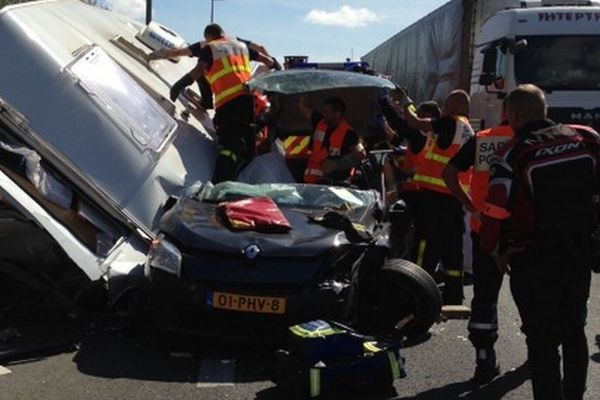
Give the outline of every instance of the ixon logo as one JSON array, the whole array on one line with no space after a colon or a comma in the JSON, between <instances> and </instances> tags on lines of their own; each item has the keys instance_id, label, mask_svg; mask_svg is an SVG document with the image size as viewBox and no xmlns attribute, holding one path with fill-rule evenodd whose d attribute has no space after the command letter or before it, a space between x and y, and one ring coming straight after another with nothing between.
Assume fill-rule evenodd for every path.
<instances>
[{"instance_id":1,"label":"ixon logo","mask_svg":"<svg viewBox=\"0 0 600 400\"><path fill-rule=\"evenodd\" d=\"M571 143L563 144L552 147L544 148L540 149L536 152L535 157L559 155L568 151L575 150L581 148L582 144L581 142Z\"/></svg>"}]
</instances>

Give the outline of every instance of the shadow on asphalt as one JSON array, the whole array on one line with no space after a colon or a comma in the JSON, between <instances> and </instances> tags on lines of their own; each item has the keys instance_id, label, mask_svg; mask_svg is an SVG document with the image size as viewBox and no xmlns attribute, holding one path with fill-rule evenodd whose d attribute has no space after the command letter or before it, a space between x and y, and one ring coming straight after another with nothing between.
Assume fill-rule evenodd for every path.
<instances>
[{"instance_id":1,"label":"shadow on asphalt","mask_svg":"<svg viewBox=\"0 0 600 400\"><path fill-rule=\"evenodd\" d=\"M592 361L597 362L595 363L600 363L600 335L596 335L595 340L598 352L594 354L590 357Z\"/></svg>"},{"instance_id":2,"label":"shadow on asphalt","mask_svg":"<svg viewBox=\"0 0 600 400\"><path fill-rule=\"evenodd\" d=\"M275 374L274 343L248 343L219 340L163 331L150 324L132 324L127 320L116 318L71 318L62 314L41 313L40 315L30 315L24 320L10 321L18 332L18 336L5 341L0 336L0 364L7 366L35 362L60 354L72 354L72 359L81 373L91 376L113 379L124 378L133 380L178 383L198 383L200 369L204 360L236 360L235 376L232 383L251 383L271 380ZM343 395L342 400L380 400L396 398L399 394L394 391L375 393L367 389ZM269 388L255 395L257 400L288 399L288 395L276 388ZM428 340L431 335L426 335L405 345L415 346ZM438 394L444 396L444 389L429 396L417 398L437 398ZM457 389L448 388L448 393L463 392L461 387Z\"/></svg>"},{"instance_id":3,"label":"shadow on asphalt","mask_svg":"<svg viewBox=\"0 0 600 400\"><path fill-rule=\"evenodd\" d=\"M442 387L431 389L416 396L399 398L398 400L440 400L449 399L474 400L498 400L504 398L507 394L516 389L526 382L530 377L529 367L527 363L502 375L487 385L478 387L470 381L453 383Z\"/></svg>"},{"instance_id":4,"label":"shadow on asphalt","mask_svg":"<svg viewBox=\"0 0 600 400\"><path fill-rule=\"evenodd\" d=\"M38 361L51 356L67 352L71 352L77 350L78 337L82 327L81 321L71 318L63 313L50 310L45 310L41 312L16 318L6 319L0 319L0 364L7 365L13 365Z\"/></svg>"},{"instance_id":5,"label":"shadow on asphalt","mask_svg":"<svg viewBox=\"0 0 600 400\"><path fill-rule=\"evenodd\" d=\"M152 325L133 325L124 319L112 318L78 319L68 317L63 314L47 312L9 321L3 320L0 326L0 364L7 366L37 362L49 357L68 353L73 355L73 361L81 373L92 376L107 378L125 378L146 381L181 383L197 383L202 362L207 359L236 360L236 371L234 383L248 383L269 380L271 373L267 367L273 364L274 348L264 345L227 342L160 331Z\"/></svg>"},{"instance_id":6,"label":"shadow on asphalt","mask_svg":"<svg viewBox=\"0 0 600 400\"><path fill-rule=\"evenodd\" d=\"M337 395L334 397L322 397L326 400L366 400L364 399L373 400L389 400L397 398L397 392L393 389L386 391L375 392L367 389L363 389L349 393L344 393ZM276 387L272 387L264 390L256 394L255 400L290 400L295 398Z\"/></svg>"}]
</instances>

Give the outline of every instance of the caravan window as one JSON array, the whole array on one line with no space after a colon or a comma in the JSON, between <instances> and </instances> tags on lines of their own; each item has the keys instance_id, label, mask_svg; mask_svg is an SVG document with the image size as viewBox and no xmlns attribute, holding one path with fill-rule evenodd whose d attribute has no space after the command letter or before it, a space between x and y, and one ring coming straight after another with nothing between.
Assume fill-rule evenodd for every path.
<instances>
[{"instance_id":1,"label":"caravan window","mask_svg":"<svg viewBox=\"0 0 600 400\"><path fill-rule=\"evenodd\" d=\"M176 123L174 119L117 64L99 47L94 47L83 54L68 68L73 75L78 78L80 84L118 124L124 127L131 135L135 142L143 147L156 151L160 151L176 127Z\"/></svg>"}]
</instances>

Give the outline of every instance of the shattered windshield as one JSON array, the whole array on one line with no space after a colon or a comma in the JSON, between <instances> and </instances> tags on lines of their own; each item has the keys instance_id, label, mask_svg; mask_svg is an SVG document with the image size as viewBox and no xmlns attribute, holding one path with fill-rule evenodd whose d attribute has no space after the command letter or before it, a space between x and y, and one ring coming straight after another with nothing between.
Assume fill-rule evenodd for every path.
<instances>
[{"instance_id":1,"label":"shattered windshield","mask_svg":"<svg viewBox=\"0 0 600 400\"><path fill-rule=\"evenodd\" d=\"M597 90L600 86L600 36L531 36L517 39L526 39L528 43L527 49L515 55L515 70L518 83L531 83L548 90Z\"/></svg>"},{"instance_id":2,"label":"shattered windshield","mask_svg":"<svg viewBox=\"0 0 600 400\"><path fill-rule=\"evenodd\" d=\"M224 182L208 187L203 193L203 200L211 202L233 201L244 198L255 197L269 197L280 206L313 209L321 209L325 208L338 209L357 209L366 207L374 202L378 201L377 192L330 186L297 184L265 184L255 185L236 182Z\"/></svg>"}]
</instances>

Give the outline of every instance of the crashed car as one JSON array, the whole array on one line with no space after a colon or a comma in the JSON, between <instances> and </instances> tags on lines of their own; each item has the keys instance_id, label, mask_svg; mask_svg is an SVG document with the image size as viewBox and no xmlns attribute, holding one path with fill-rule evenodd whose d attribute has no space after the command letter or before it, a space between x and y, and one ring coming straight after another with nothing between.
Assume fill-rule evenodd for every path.
<instances>
[{"instance_id":1,"label":"crashed car","mask_svg":"<svg viewBox=\"0 0 600 400\"><path fill-rule=\"evenodd\" d=\"M378 192L300 183L253 185L235 182L226 182L198 189L197 193L181 198L162 218L160 224L161 237L156 240L150 252L148 266L153 305L177 324L197 328L225 325L229 330L255 332L256 322L270 329L317 317L328 318L351 324L369 332L386 334L399 333L414 335L426 332L439 314L440 301L437 286L425 271L410 262L398 259L388 259L391 231ZM289 232L234 231L219 216L218 208L225 202L262 197L270 198L275 202L291 225Z\"/></svg>"},{"instance_id":2,"label":"crashed car","mask_svg":"<svg viewBox=\"0 0 600 400\"><path fill-rule=\"evenodd\" d=\"M195 65L190 59L149 62L147 56L154 48L148 37L177 34L159 25L148 35L149 28L124 17L72 0L60 0L13 5L0 11L0 160L0 197L7 211L0 214L0 230L8 225L15 212L28 229L38 231L56 252L61 273L28 259L26 270L17 266L24 258L9 249L27 243L25 236L3 235L5 252L0 273L40 291L39 281L75 300L90 287L105 287L108 305L141 303L167 322L183 328L249 336L261 328L278 329L306 319L327 317L377 333L411 335L425 333L438 317L442 300L435 282L420 267L400 259L391 259L393 226L405 224L402 205L386 202L384 184L362 188L295 184L283 158L269 153L254 160L246 170L283 172L265 183L265 174L244 171L245 182L226 182L214 186L209 183L217 154L209 116L185 93L175 104L167 99L170 86ZM220 203L255 198L271 198L292 226L288 232L233 231L218 218ZM376 103L376 95L392 85L386 80L332 71L334 83L306 89L316 96L332 91ZM277 122L295 130L285 115L294 115L289 106ZM339 217L336 225L321 222L328 211ZM351 107L358 122L363 106L358 103ZM293 77L282 71L283 82L292 82Z\"/></svg>"}]
</instances>

